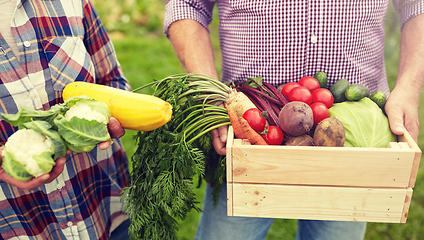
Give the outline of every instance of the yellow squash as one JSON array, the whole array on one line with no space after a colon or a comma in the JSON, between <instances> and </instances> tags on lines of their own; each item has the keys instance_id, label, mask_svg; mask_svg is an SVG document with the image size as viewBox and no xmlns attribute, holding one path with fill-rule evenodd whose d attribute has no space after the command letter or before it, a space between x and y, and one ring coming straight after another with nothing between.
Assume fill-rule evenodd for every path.
<instances>
[{"instance_id":1,"label":"yellow squash","mask_svg":"<svg viewBox=\"0 0 424 240\"><path fill-rule=\"evenodd\" d=\"M150 95L131 92L103 85L77 81L69 84L64 88L63 95L63 99L66 100L69 98L84 95L107 104L111 112L112 117L115 117L121 124L123 128L140 131L150 131L160 127L170 121L172 114L172 105L165 101L157 97Z\"/></svg>"}]
</instances>

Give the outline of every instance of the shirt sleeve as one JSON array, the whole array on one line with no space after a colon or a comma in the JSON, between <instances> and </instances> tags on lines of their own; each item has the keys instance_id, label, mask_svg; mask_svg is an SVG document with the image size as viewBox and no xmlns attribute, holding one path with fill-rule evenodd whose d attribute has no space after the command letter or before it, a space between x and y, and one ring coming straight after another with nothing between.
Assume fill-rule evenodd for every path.
<instances>
[{"instance_id":1,"label":"shirt sleeve","mask_svg":"<svg viewBox=\"0 0 424 240\"><path fill-rule=\"evenodd\" d=\"M102 23L96 10L89 0L84 0L84 17L83 22L85 30L84 43L87 50L91 57L94 66L96 78L96 83L126 90L131 90L129 83L124 76L120 65L117 59L114 47Z\"/></svg>"},{"instance_id":2,"label":"shirt sleeve","mask_svg":"<svg viewBox=\"0 0 424 240\"><path fill-rule=\"evenodd\" d=\"M402 30L406 22L410 19L420 14L424 13L424 0L393 0L393 5L396 11L399 13L400 17L400 29Z\"/></svg>"},{"instance_id":3,"label":"shirt sleeve","mask_svg":"<svg viewBox=\"0 0 424 240\"><path fill-rule=\"evenodd\" d=\"M164 28L165 34L168 38L168 31L169 27L173 22L184 19L192 19L198 22L207 29L212 20L212 14L215 2L215 0L167 0L167 3L165 9Z\"/></svg>"}]
</instances>

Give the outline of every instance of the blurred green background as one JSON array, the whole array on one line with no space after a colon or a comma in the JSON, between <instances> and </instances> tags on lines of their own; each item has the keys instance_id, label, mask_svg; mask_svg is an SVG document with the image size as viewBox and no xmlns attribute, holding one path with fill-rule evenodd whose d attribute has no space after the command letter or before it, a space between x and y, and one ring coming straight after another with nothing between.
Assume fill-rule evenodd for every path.
<instances>
[{"instance_id":1,"label":"blurred green background","mask_svg":"<svg viewBox=\"0 0 424 240\"><path fill-rule=\"evenodd\" d=\"M143 85L155 79L160 79L170 75L183 72L183 69L176 56L169 41L163 34L163 21L165 0L92 0L115 46L118 58L122 66L125 75L130 82L133 88ZM368 223L366 235L366 240L401 240L415 240L424 239L424 175L423 168L421 165L414 190L407 223L403 224ZM387 73L391 89L393 88L397 73L399 37L399 17L390 4L389 12L386 22L386 45L385 52ZM277 219L270 229L267 240L280 239L293 239L296 231L296 220ZM194 238L199 212L192 211L184 221L180 221L180 228L177 238L190 240ZM220 54L219 49L217 11L214 12L215 17L210 27L215 51L216 65L219 72L220 69ZM127 131L123 139L125 148L130 158L137 147L133 138L135 131ZM204 183L201 188L195 189L200 203L203 197ZM424 146L423 133L422 129L419 136L419 145L422 150ZM419 108L420 122L424 120L424 110ZM146 90L142 93L152 93ZM422 97L420 102L424 101Z\"/></svg>"}]
</instances>

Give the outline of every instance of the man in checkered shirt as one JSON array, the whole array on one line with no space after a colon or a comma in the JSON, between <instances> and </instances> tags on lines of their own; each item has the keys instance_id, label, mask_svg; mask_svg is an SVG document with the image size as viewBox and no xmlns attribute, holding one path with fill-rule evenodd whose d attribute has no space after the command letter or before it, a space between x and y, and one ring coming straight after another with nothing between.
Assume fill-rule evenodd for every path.
<instances>
[{"instance_id":1,"label":"man in checkered shirt","mask_svg":"<svg viewBox=\"0 0 424 240\"><path fill-rule=\"evenodd\" d=\"M219 79L214 63L212 48L208 26L212 19L212 11L216 2L219 10L220 34L220 45L222 53L222 74L220 79L225 82L233 82L244 81L248 78L260 76L266 81L276 86L289 82L297 81L304 76L312 76L321 70L328 75L328 87L341 78L347 79L351 84L360 83L369 88L371 93L380 90L389 95L389 91L384 62L384 24L389 0L367 1L342 0L336 1L302 0L298 1L222 0L168 0L166 7L165 24L165 33L170 39L187 72L204 74ZM385 108L392 132L402 136L405 127L414 139L417 140L419 127L418 118L418 102L424 76L423 60L424 52L424 14L424 1L404 0L394 0L393 4L400 15L401 27L401 42L398 75L396 85L389 97ZM226 217L225 183L217 209L212 209L211 186L207 186L203 210L195 239L264 239L273 219ZM297 239L363 239L367 223L355 222L316 221L298 220ZM214 147L219 154L225 155L226 129L222 128L212 132Z\"/></svg>"}]
</instances>

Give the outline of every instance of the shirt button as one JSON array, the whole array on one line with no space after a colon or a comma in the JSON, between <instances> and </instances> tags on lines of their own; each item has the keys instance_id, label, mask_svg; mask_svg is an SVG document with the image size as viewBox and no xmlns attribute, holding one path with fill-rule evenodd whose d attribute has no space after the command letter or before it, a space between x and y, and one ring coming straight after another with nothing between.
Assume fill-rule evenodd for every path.
<instances>
[{"instance_id":1,"label":"shirt button","mask_svg":"<svg viewBox=\"0 0 424 240\"><path fill-rule=\"evenodd\" d=\"M31 46L31 43L28 41L24 41L24 46L27 47L27 48Z\"/></svg>"},{"instance_id":2,"label":"shirt button","mask_svg":"<svg viewBox=\"0 0 424 240\"><path fill-rule=\"evenodd\" d=\"M32 99L36 98L36 94L32 93L29 94L29 95L31 99Z\"/></svg>"},{"instance_id":3,"label":"shirt button","mask_svg":"<svg viewBox=\"0 0 424 240\"><path fill-rule=\"evenodd\" d=\"M73 225L73 224L70 220L67 224L68 227L72 227Z\"/></svg>"},{"instance_id":4,"label":"shirt button","mask_svg":"<svg viewBox=\"0 0 424 240\"><path fill-rule=\"evenodd\" d=\"M311 42L314 43L316 43L318 40L317 36L313 35L311 38Z\"/></svg>"}]
</instances>

